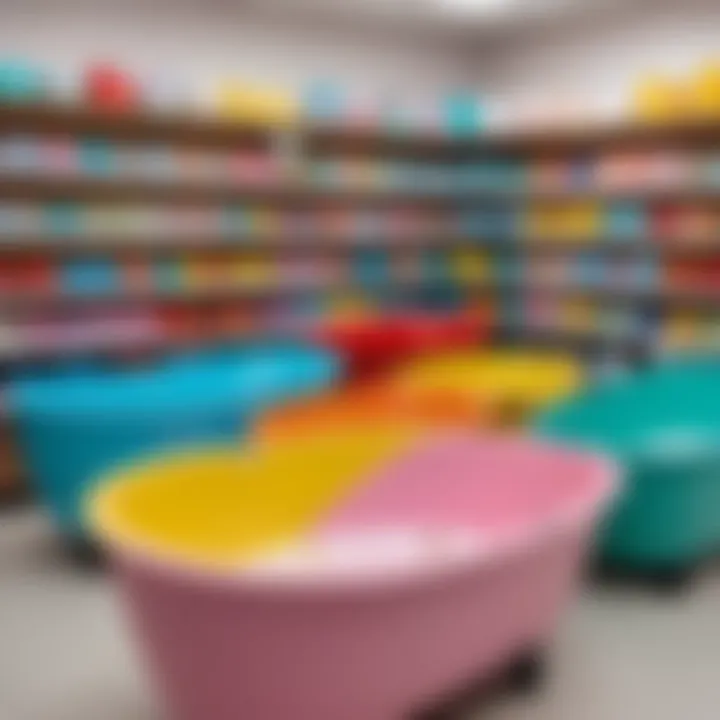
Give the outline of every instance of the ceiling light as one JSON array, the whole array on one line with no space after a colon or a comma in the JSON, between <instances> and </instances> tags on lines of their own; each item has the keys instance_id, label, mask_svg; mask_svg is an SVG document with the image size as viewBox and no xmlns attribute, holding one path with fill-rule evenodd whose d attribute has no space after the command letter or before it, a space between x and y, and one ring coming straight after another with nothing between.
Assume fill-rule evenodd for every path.
<instances>
[{"instance_id":1,"label":"ceiling light","mask_svg":"<svg viewBox=\"0 0 720 720\"><path fill-rule=\"evenodd\" d=\"M509 12L518 6L518 0L436 0L444 9L453 12L459 13L483 15L486 14L501 14Z\"/></svg>"}]
</instances>

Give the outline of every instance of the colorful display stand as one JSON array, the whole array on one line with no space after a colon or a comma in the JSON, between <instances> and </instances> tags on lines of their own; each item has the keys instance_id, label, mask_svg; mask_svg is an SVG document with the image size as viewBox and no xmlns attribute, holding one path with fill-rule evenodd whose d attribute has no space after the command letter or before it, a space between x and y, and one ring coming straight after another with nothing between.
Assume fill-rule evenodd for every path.
<instances>
[{"instance_id":1,"label":"colorful display stand","mask_svg":"<svg viewBox=\"0 0 720 720\"><path fill-rule=\"evenodd\" d=\"M396 426L339 435L329 444L324 433L259 443L245 455L232 448L154 461L113 475L95 492L90 504L91 525L109 548L127 594L141 642L171 716L188 720L235 720L241 716L270 720L384 720L407 717L473 677L489 677L519 656L549 644L563 606L572 594L593 525L613 486L614 468L593 455L556 449L525 439L484 440L469 430L429 435Z\"/></svg>"},{"instance_id":2,"label":"colorful display stand","mask_svg":"<svg viewBox=\"0 0 720 720\"><path fill-rule=\"evenodd\" d=\"M688 362L669 364L651 372L590 390L550 411L540 418L537 427L542 436L610 453L624 466L627 476L624 491L605 528L601 550L605 562L617 568L682 581L706 555L717 552L720 542L720 407L714 387L720 366L715 362Z\"/></svg>"}]
</instances>

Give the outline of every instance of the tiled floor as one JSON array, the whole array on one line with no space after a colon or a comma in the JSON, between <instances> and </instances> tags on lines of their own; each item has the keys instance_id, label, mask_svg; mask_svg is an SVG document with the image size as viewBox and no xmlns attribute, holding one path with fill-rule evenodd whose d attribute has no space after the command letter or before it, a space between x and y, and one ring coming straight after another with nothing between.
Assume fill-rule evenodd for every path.
<instances>
[{"instance_id":1,"label":"tiled floor","mask_svg":"<svg viewBox=\"0 0 720 720\"><path fill-rule=\"evenodd\" d=\"M106 577L76 571L58 555L54 537L45 522L32 511L0 514L0 720L156 720L160 717L150 698L122 628L121 615ZM708 570L690 593L680 598L662 597L636 590L607 590L588 592L577 604L558 637L550 680L542 692L527 699L509 698L494 700L479 715L488 720L717 720L720 716L720 567Z\"/></svg>"}]
</instances>

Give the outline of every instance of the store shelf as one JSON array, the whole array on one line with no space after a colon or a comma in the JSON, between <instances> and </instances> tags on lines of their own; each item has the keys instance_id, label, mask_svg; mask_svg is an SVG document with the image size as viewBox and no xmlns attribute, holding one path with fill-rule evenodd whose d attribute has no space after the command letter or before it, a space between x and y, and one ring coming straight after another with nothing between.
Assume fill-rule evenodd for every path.
<instances>
[{"instance_id":1,"label":"store shelf","mask_svg":"<svg viewBox=\"0 0 720 720\"><path fill-rule=\"evenodd\" d=\"M477 155L514 155L571 153L577 151L601 151L609 147L616 149L620 147L652 147L672 145L695 147L720 142L720 120L708 119L689 119L651 124L629 119L620 119L606 122L587 122L564 126L527 129L490 129L472 136L451 137L428 133L412 133L404 137L382 128L353 129L349 128L321 128L309 126L306 131L310 136L314 135L327 146L342 151L354 148L366 151L386 151L395 144L419 150Z\"/></svg>"},{"instance_id":2,"label":"store shelf","mask_svg":"<svg viewBox=\"0 0 720 720\"><path fill-rule=\"evenodd\" d=\"M292 337L300 339L316 336L317 331L323 327L326 321L321 319L309 321L305 319L289 324L279 321L262 322L253 327L240 331L221 331L205 334L192 332L186 335L174 333L161 329L143 336L129 337L106 337L88 338L81 342L74 341L40 345L36 343L21 342L0 348L0 368L5 365L21 364L30 361L38 362L94 356L104 356L115 358L126 356L132 357L148 352L182 350L217 346L240 341ZM0 419L2 415L0 402Z\"/></svg>"},{"instance_id":3,"label":"store shelf","mask_svg":"<svg viewBox=\"0 0 720 720\"><path fill-rule=\"evenodd\" d=\"M505 345L525 348L529 346L548 350L568 352L589 359L594 359L620 356L633 362L646 362L654 352L653 339L647 336L630 336L619 334L608 334L598 329L577 330L561 327L521 327L503 328L500 335L500 342Z\"/></svg>"},{"instance_id":4,"label":"store shelf","mask_svg":"<svg viewBox=\"0 0 720 720\"><path fill-rule=\"evenodd\" d=\"M306 120L282 125L264 125L217 117L190 110L172 112L143 108L122 114L99 111L88 107L44 104L18 105L2 104L0 108L0 130L40 133L64 133L76 135L101 135L129 141L148 140L164 141L185 144L196 144L235 147L239 145L265 145L285 134L306 142L311 150L414 155L444 155L469 149L477 145L477 137L452 136L441 131L383 128L346 124L330 124Z\"/></svg>"},{"instance_id":5,"label":"store shelf","mask_svg":"<svg viewBox=\"0 0 720 720\"><path fill-rule=\"evenodd\" d=\"M398 129L375 127L354 127L350 125L334 125L318 123L306 123L301 132L308 155L359 155L424 158L431 159L462 159L486 146L485 139L481 131L474 135L463 134L453 135L438 130Z\"/></svg>"},{"instance_id":6,"label":"store shelf","mask_svg":"<svg viewBox=\"0 0 720 720\"><path fill-rule=\"evenodd\" d=\"M153 336L126 338L89 340L82 343L61 343L51 346L42 346L30 344L20 344L0 349L0 364L23 363L29 361L53 361L59 358L85 357L89 355L100 356L117 356L124 353L132 354L146 351L186 349L259 337L259 331L249 331L215 338L207 337L187 338L173 337L161 332ZM265 332L266 337L272 332Z\"/></svg>"},{"instance_id":7,"label":"store shelf","mask_svg":"<svg viewBox=\"0 0 720 720\"><path fill-rule=\"evenodd\" d=\"M490 202L514 205L522 203L559 204L574 202L637 201L654 202L673 201L720 201L720 187L650 188L608 190L582 189L562 191L501 191L482 189L440 193L428 191L385 188L367 189L315 186L299 182L245 185L227 182L199 181L168 181L101 176L55 175L0 174L0 197L6 200L109 202L170 201L195 203L226 202L278 203L284 205L367 205L420 204L441 207L480 205Z\"/></svg>"},{"instance_id":8,"label":"store shelf","mask_svg":"<svg viewBox=\"0 0 720 720\"><path fill-rule=\"evenodd\" d=\"M720 310L720 287L716 290L696 289L689 289L679 290L667 289L658 294L658 302L665 306L672 305L683 305L691 307L704 308L712 310Z\"/></svg>"},{"instance_id":9,"label":"store shelf","mask_svg":"<svg viewBox=\"0 0 720 720\"><path fill-rule=\"evenodd\" d=\"M345 292L415 292L450 289L466 293L485 294L511 292L526 296L552 295L557 296L588 296L615 302L631 302L654 301L665 303L710 304L720 306L720 289L714 292L671 291L658 288L635 288L622 286L524 281L511 281L487 283L462 283L458 282L394 280L386 283L367 283L347 282L338 284L285 282L275 285L206 287L171 290L124 291L116 292L65 294L55 292L19 293L0 298L0 309L97 304L102 303L133 303L154 301L174 303L197 303L230 300L259 300L282 296L333 295Z\"/></svg>"},{"instance_id":10,"label":"store shelf","mask_svg":"<svg viewBox=\"0 0 720 720\"><path fill-rule=\"evenodd\" d=\"M565 153L577 150L601 150L610 147L614 149L625 146L644 147L675 145L696 146L720 142L720 119L683 119L652 124L631 119L619 119L605 122L588 122L558 127L550 127L525 130L521 129L490 132L478 138L477 145L481 148L516 154L545 153Z\"/></svg>"},{"instance_id":11,"label":"store shelf","mask_svg":"<svg viewBox=\"0 0 720 720\"><path fill-rule=\"evenodd\" d=\"M540 283L525 282L513 284L517 293L527 295L583 296L601 299L607 302L623 303L636 302L651 302L661 305L683 305L703 307L720 310L720 287L716 290L677 290L660 287L654 288L636 288L608 286L587 286L579 284L565 283Z\"/></svg>"},{"instance_id":12,"label":"store shelf","mask_svg":"<svg viewBox=\"0 0 720 720\"><path fill-rule=\"evenodd\" d=\"M525 295L584 296L596 298L619 303L648 301L658 297L659 291L654 288L645 288L608 285L586 285L578 283L562 283L527 281L519 281L508 284L518 293Z\"/></svg>"},{"instance_id":13,"label":"store shelf","mask_svg":"<svg viewBox=\"0 0 720 720\"><path fill-rule=\"evenodd\" d=\"M20 363L39 360L81 356L88 354L115 354L121 351L145 349L160 347L171 347L175 346L169 338L160 336L154 337L119 338L114 341L102 339L80 343L74 343L50 345L18 344L8 347L0 348L0 363Z\"/></svg>"},{"instance_id":14,"label":"store shelf","mask_svg":"<svg viewBox=\"0 0 720 720\"><path fill-rule=\"evenodd\" d=\"M540 255L547 254L600 253L634 256L641 255L653 255L667 257L709 257L720 256L720 237L699 241L695 238L678 237L655 240L649 237L627 239L599 238L578 238L570 240L556 240L549 238L536 238L513 243L506 243L502 248L523 253Z\"/></svg>"},{"instance_id":15,"label":"store shelf","mask_svg":"<svg viewBox=\"0 0 720 720\"><path fill-rule=\"evenodd\" d=\"M498 253L548 254L601 253L633 256L642 255L658 255L666 257L699 258L720 256L720 237L699 241L694 238L678 238L655 240L650 238L616 239L595 237L568 239L537 238L497 240L474 238L451 231L445 232L439 231L427 234L403 235L395 233L385 233L364 237L352 237L319 233L295 236L274 234L260 235L254 234L227 236L202 235L190 236L153 234L72 236L64 235L0 236L0 255L40 252L55 255L67 255L101 253L129 250L152 254L169 254L193 250L203 252L273 252L288 251L306 253L343 253L369 249L383 249L391 254L424 249L464 249Z\"/></svg>"},{"instance_id":16,"label":"store shelf","mask_svg":"<svg viewBox=\"0 0 720 720\"><path fill-rule=\"evenodd\" d=\"M136 112L120 113L106 112L80 106L68 106L56 104L43 104L21 105L1 104L0 109L0 130L6 132L17 131L42 134L101 135L127 141L162 141L191 144L238 146L267 146L274 136L288 128L254 125L208 117L190 111L178 112L155 112L144 110Z\"/></svg>"},{"instance_id":17,"label":"store shelf","mask_svg":"<svg viewBox=\"0 0 720 720\"><path fill-rule=\"evenodd\" d=\"M303 183L294 183L245 185L207 181L160 181L113 177L63 176L0 174L0 196L5 200L134 202L139 201L180 201L192 203L223 202L262 202L289 205L329 205L333 204L352 205L360 204L377 205L393 204L447 206L477 202L476 193L441 193L393 189L352 189L340 187L311 186Z\"/></svg>"},{"instance_id":18,"label":"store shelf","mask_svg":"<svg viewBox=\"0 0 720 720\"><path fill-rule=\"evenodd\" d=\"M392 150L440 152L463 150L499 150L524 153L539 149L567 149L609 145L638 144L700 143L720 140L720 122L712 119L687 119L651 124L625 119L602 122L586 122L555 127L480 131L475 135L451 135L439 130L396 129L378 126L319 123L307 120L283 125L262 124L217 117L191 109L172 111L143 108L125 113L106 112L87 107L56 104L1 104L0 109L0 130L20 129L24 132L63 132L71 134L99 134L131 140L170 140L183 143L234 145L244 142L265 142L279 133L291 132L325 146L340 145L343 150L353 149L388 152Z\"/></svg>"},{"instance_id":19,"label":"store shelf","mask_svg":"<svg viewBox=\"0 0 720 720\"><path fill-rule=\"evenodd\" d=\"M561 328L531 328L523 329L522 334L525 339L556 344L583 345L592 347L617 348L624 348L630 350L640 350L649 348L652 342L651 338L633 336L620 333L610 333L597 330L572 330Z\"/></svg>"},{"instance_id":20,"label":"store shelf","mask_svg":"<svg viewBox=\"0 0 720 720\"><path fill-rule=\"evenodd\" d=\"M491 201L513 205L528 203L551 205L578 202L611 202L616 201L649 202L653 203L667 201L720 201L720 186L713 185L684 186L621 188L570 188L561 190L525 189L510 190L500 189L496 190L479 188L474 192L478 201Z\"/></svg>"},{"instance_id":21,"label":"store shelf","mask_svg":"<svg viewBox=\"0 0 720 720\"><path fill-rule=\"evenodd\" d=\"M30 252L40 252L55 255L100 254L127 250L152 254L172 254L190 250L219 253L232 252L247 253L288 251L306 253L345 253L368 249L382 249L390 253L399 253L427 249L442 249L463 248L483 250L491 247L479 241L450 234L433 233L425 236L381 236L351 238L334 235L280 236L241 235L229 237L197 236L191 237L151 235L143 236L62 236L58 235L30 236L14 238L0 236L0 255L20 254Z\"/></svg>"},{"instance_id":22,"label":"store shelf","mask_svg":"<svg viewBox=\"0 0 720 720\"><path fill-rule=\"evenodd\" d=\"M73 294L64 294L55 292L19 293L0 298L0 309L96 304L103 303L133 303L154 301L174 303L194 303L230 300L246 300L265 299L284 296L321 295L332 295L355 291L376 292L415 292L450 289L472 294L486 294L497 291L496 287L488 284L472 283L459 284L456 280L451 284L441 281L411 280L395 280L385 283L367 283L347 282L335 284L319 283L294 283L289 281L274 285L209 287L205 288L186 288L175 290L154 289L145 291L131 291Z\"/></svg>"}]
</instances>

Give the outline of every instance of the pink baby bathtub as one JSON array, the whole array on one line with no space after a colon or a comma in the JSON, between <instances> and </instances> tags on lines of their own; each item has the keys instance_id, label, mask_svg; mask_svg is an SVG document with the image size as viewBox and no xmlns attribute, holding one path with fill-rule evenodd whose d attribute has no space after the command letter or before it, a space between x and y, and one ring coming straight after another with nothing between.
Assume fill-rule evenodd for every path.
<instances>
[{"instance_id":1,"label":"pink baby bathtub","mask_svg":"<svg viewBox=\"0 0 720 720\"><path fill-rule=\"evenodd\" d=\"M196 471L207 459L168 460L112 478L93 498L91 512L95 526L111 550L148 663L164 696L171 720L401 720L470 681L491 676L525 653L548 645L565 604L572 598L595 522L614 488L615 469L601 458L524 439L478 437L476 432L453 432L437 436L388 441L368 453L345 457L338 437L299 450L275 445L232 459L222 472L233 474L233 497L218 505L217 462L204 478ZM155 532L146 507L160 499L183 496L188 502L171 521L201 531L203 540L179 542L177 532ZM224 552L236 522L246 521L236 554ZM296 468L293 476L267 479L284 467ZM142 488L160 475L157 487L144 498ZM325 470L322 484L315 476L320 463ZM205 494L189 489L206 483Z\"/></svg>"}]
</instances>

